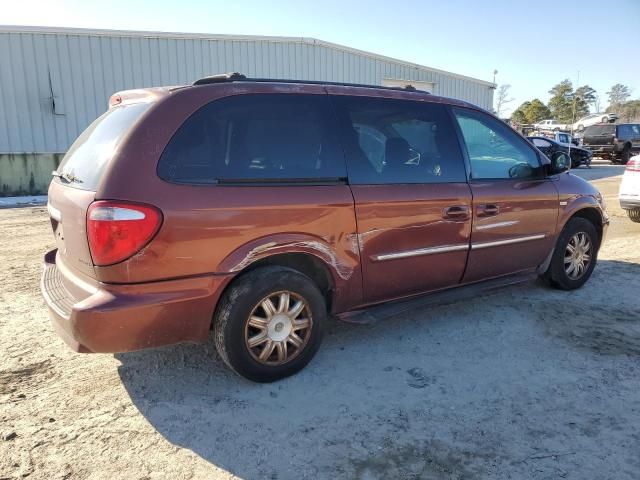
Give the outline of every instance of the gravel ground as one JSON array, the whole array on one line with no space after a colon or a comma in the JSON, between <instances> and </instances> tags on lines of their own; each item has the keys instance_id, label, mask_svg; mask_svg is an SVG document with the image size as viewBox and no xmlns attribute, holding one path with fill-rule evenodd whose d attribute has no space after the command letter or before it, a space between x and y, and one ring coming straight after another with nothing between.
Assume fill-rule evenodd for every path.
<instances>
[{"instance_id":1,"label":"gravel ground","mask_svg":"<svg viewBox=\"0 0 640 480\"><path fill-rule=\"evenodd\" d=\"M52 331L39 290L41 255L54 244L44 207L0 209L0 241L2 252L0 310L0 478L64 479L240 478L255 479L345 478L506 479L511 478L640 479L640 226L629 221L616 203L621 167L597 165L591 170L579 169L577 173L595 182L607 198L613 223L593 277L583 289L569 293L550 290L536 282L510 287L474 300L427 308L367 327L333 322L318 357L299 375L272 385L255 385L227 372L210 345L190 345L119 355L81 355L70 352Z\"/></svg>"}]
</instances>

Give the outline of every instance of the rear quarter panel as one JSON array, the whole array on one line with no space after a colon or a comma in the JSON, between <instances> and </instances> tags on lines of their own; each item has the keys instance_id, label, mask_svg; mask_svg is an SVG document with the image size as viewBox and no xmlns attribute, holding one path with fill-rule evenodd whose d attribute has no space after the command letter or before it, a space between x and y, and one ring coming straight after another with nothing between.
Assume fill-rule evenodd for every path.
<instances>
[{"instance_id":1,"label":"rear quarter panel","mask_svg":"<svg viewBox=\"0 0 640 480\"><path fill-rule=\"evenodd\" d=\"M322 260L330 270L337 294L335 308L340 310L343 305L355 305L361 302L362 288L353 198L348 185L255 186L207 185L200 186L173 184L160 179L156 173L158 160L166 145L185 119L208 102L227 96L245 93L288 93L327 94L322 86L306 85L251 84L234 83L222 85L210 85L179 90L159 101L129 135L103 178L95 199L115 199L147 203L160 207L164 216L163 226L151 243L129 260L112 266L95 268L99 281L111 283L136 283L216 273L235 273L266 256L289 252L309 253Z\"/></svg>"}]
</instances>

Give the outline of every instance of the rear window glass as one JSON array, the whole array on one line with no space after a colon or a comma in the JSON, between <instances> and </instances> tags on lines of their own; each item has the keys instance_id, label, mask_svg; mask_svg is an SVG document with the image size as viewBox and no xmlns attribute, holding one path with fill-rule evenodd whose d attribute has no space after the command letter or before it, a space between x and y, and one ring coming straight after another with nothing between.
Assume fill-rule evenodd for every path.
<instances>
[{"instance_id":1,"label":"rear window glass","mask_svg":"<svg viewBox=\"0 0 640 480\"><path fill-rule=\"evenodd\" d=\"M624 124L618 126L618 137L622 139L640 138L640 124Z\"/></svg>"},{"instance_id":2,"label":"rear window glass","mask_svg":"<svg viewBox=\"0 0 640 480\"><path fill-rule=\"evenodd\" d=\"M57 171L66 178L57 180L74 187L86 190L95 190L106 167L112 158L114 152L129 129L151 105L149 102L119 107L110 109L92 123L78 138L72 145L63 159Z\"/></svg>"},{"instance_id":3,"label":"rear window glass","mask_svg":"<svg viewBox=\"0 0 640 480\"><path fill-rule=\"evenodd\" d=\"M589 126L585 131L585 136L596 135L602 135L611 134L615 132L615 125L595 125L593 126Z\"/></svg>"},{"instance_id":4,"label":"rear window glass","mask_svg":"<svg viewBox=\"0 0 640 480\"><path fill-rule=\"evenodd\" d=\"M254 94L229 97L209 103L186 120L169 143L162 155L158 167L158 175L165 180L183 183L204 183L258 181L289 181L293 180L314 181L342 179L347 176L343 154L333 137L328 99L325 95Z\"/></svg>"}]
</instances>

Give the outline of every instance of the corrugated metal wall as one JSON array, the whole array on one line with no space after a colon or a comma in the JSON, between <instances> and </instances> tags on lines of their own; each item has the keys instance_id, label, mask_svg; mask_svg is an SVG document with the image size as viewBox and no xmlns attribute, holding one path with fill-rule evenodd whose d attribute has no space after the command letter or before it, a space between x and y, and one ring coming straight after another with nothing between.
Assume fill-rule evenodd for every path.
<instances>
[{"instance_id":1,"label":"corrugated metal wall","mask_svg":"<svg viewBox=\"0 0 640 480\"><path fill-rule=\"evenodd\" d=\"M494 93L489 83L462 77L310 39L277 39L238 37L192 37L119 32L81 32L40 29L34 32L0 27L0 152L64 152L83 129L106 109L108 97L115 91L139 87L187 84L202 76L220 72L239 71L249 76L353 82L380 85L383 78L422 80L436 83L434 93L466 100L486 108L491 108Z\"/></svg>"}]
</instances>

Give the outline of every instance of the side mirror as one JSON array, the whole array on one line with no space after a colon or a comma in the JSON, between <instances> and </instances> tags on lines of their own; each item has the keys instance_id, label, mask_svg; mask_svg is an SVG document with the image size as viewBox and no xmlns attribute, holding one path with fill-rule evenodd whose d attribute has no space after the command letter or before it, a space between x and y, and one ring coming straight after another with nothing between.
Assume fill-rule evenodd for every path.
<instances>
[{"instance_id":1,"label":"side mirror","mask_svg":"<svg viewBox=\"0 0 640 480\"><path fill-rule=\"evenodd\" d=\"M554 152L551 157L550 174L558 174L567 171L571 168L571 161L569 156L564 152Z\"/></svg>"}]
</instances>

